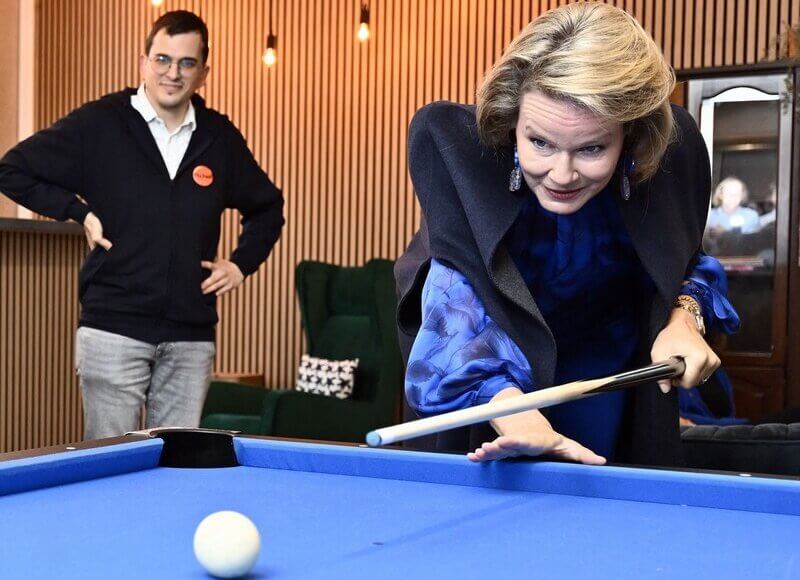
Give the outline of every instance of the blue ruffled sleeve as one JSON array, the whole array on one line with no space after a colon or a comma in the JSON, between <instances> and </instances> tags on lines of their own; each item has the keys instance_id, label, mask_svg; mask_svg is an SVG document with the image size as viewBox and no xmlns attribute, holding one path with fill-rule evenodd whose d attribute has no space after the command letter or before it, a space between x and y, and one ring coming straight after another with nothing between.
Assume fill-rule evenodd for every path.
<instances>
[{"instance_id":1,"label":"blue ruffled sleeve","mask_svg":"<svg viewBox=\"0 0 800 580\"><path fill-rule=\"evenodd\" d=\"M702 309L704 320L708 329L715 328L727 334L733 334L739 330L740 320L737 313L727 298L727 278L724 269L718 260L705 254L701 254L700 260L682 288L681 293L692 297L699 303Z\"/></svg>"},{"instance_id":2,"label":"blue ruffled sleeve","mask_svg":"<svg viewBox=\"0 0 800 580\"><path fill-rule=\"evenodd\" d=\"M422 293L422 325L411 350L405 381L406 396L410 406L422 416L452 411L487 402L500 391L510 386L516 387L526 392L533 390L532 372L529 363L515 343L486 313L484 306L465 277L455 270L433 260Z\"/></svg>"}]
</instances>

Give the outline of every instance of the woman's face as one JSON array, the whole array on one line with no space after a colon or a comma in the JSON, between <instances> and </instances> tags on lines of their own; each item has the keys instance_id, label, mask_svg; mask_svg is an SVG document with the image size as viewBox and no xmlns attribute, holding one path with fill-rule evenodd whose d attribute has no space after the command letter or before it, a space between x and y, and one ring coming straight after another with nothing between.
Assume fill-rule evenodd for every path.
<instances>
[{"instance_id":1,"label":"woman's face","mask_svg":"<svg viewBox=\"0 0 800 580\"><path fill-rule=\"evenodd\" d=\"M578 105L547 97L536 89L523 95L516 130L516 136L520 165L526 183L535 194L542 207L549 211L560 214L573 214L605 187L613 176L623 145L623 127L621 123L604 120Z\"/></svg>"}]
</instances>

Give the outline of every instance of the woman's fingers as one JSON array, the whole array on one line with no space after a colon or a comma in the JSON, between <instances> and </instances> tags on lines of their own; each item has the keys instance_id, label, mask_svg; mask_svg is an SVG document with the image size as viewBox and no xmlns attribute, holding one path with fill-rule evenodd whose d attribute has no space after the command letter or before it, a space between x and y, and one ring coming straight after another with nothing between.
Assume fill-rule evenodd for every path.
<instances>
[{"instance_id":1,"label":"woman's fingers","mask_svg":"<svg viewBox=\"0 0 800 580\"><path fill-rule=\"evenodd\" d=\"M469 459L476 462L496 460L524 455L535 456L546 454L573 461L588 464L603 465L607 460L575 441L564 437L554 432L534 435L520 436L501 436L490 442L486 442L473 452L466 455Z\"/></svg>"},{"instance_id":2,"label":"woman's fingers","mask_svg":"<svg viewBox=\"0 0 800 580\"><path fill-rule=\"evenodd\" d=\"M685 371L681 376L671 379L664 379L657 382L662 392L668 393L672 387L691 388L705 383L719 367L721 362L718 356L709 348L705 348L682 356L685 364Z\"/></svg>"},{"instance_id":3,"label":"woman's fingers","mask_svg":"<svg viewBox=\"0 0 800 580\"><path fill-rule=\"evenodd\" d=\"M685 356L686 370L682 376L673 379L673 385L685 388L691 388L705 383L720 365L720 359L709 347L707 349Z\"/></svg>"},{"instance_id":4,"label":"woman's fingers","mask_svg":"<svg viewBox=\"0 0 800 580\"><path fill-rule=\"evenodd\" d=\"M566 437L560 450L554 450L554 454L562 458L585 464L598 465L602 465L606 463L606 459L577 442Z\"/></svg>"}]
</instances>

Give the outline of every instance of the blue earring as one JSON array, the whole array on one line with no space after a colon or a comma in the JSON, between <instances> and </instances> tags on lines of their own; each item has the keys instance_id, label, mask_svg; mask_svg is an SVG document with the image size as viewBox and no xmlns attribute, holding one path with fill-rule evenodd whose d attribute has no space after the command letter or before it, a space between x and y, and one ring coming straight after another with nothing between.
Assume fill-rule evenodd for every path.
<instances>
[{"instance_id":1,"label":"blue earring","mask_svg":"<svg viewBox=\"0 0 800 580\"><path fill-rule=\"evenodd\" d=\"M514 167L511 172L510 176L509 185L509 190L513 192L518 191L521 187L522 177L517 147L515 143L514 148Z\"/></svg>"},{"instance_id":2,"label":"blue earring","mask_svg":"<svg viewBox=\"0 0 800 580\"><path fill-rule=\"evenodd\" d=\"M622 175L621 178L621 192L622 198L626 201L630 200L631 194L630 173L632 172L635 166L635 160L626 153L622 155L621 163L622 165L621 170Z\"/></svg>"}]
</instances>

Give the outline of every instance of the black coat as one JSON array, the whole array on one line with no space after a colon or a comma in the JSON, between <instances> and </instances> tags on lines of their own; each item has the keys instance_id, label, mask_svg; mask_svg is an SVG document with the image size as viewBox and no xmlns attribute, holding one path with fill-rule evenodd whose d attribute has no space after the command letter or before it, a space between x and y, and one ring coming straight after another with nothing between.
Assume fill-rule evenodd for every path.
<instances>
[{"instance_id":1,"label":"black coat","mask_svg":"<svg viewBox=\"0 0 800 580\"><path fill-rule=\"evenodd\" d=\"M495 151L482 145L478 139L474 107L439 101L423 107L413 118L409 133L409 164L411 177L422 209L424 223L395 267L399 300L398 323L402 350L406 360L421 322L421 292L432 257L454 267L470 281L490 316L513 339L531 363L536 385L547 386L553 383L556 360L555 340L503 242L530 191L524 187L514 194L507 189L513 162L511 149ZM685 110L673 106L678 138L669 148L656 175L634 189L628 202L618 196L621 215L644 268L654 282L656 292L642 297L642 304L632 305L641 311L642 338L637 349L637 362L648 365L650 346L666 323L685 276L697 264L709 205L710 169L706 148L694 121ZM667 397L652 383L629 392L617 459L642 464L681 465L677 399L674 389ZM485 432L471 441L456 437L465 446L471 446L485 436ZM618 177L610 185L618 191Z\"/></svg>"}]
</instances>

